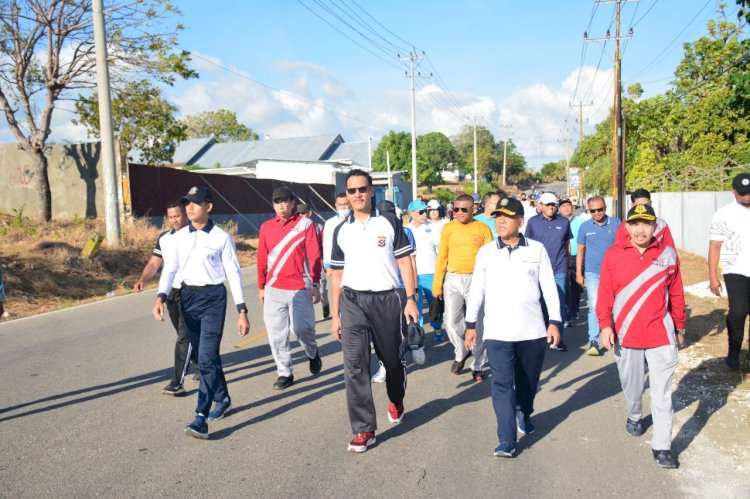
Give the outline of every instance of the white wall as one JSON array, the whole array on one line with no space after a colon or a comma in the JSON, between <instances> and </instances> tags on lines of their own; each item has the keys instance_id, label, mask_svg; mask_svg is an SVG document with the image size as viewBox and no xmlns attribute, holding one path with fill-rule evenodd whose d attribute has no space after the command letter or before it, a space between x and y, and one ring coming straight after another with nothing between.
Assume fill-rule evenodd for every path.
<instances>
[{"instance_id":1,"label":"white wall","mask_svg":"<svg viewBox=\"0 0 750 499\"><path fill-rule=\"evenodd\" d=\"M322 184L335 185L335 167L332 165L316 163L293 162L288 162L264 160L259 160L256 165L256 178L261 179L273 179L291 182L302 183L317 183Z\"/></svg>"}]
</instances>

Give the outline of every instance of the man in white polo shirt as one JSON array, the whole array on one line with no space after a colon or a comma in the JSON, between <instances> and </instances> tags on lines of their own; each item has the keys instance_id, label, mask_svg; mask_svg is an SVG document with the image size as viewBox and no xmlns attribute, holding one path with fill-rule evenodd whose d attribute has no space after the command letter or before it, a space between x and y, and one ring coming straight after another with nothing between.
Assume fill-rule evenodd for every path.
<instances>
[{"instance_id":1,"label":"man in white polo shirt","mask_svg":"<svg viewBox=\"0 0 750 499\"><path fill-rule=\"evenodd\" d=\"M411 222L405 227L411 230L415 240L417 279L417 291L419 295L418 307L420 315L420 325L424 323L423 316L424 301L428 307L432 305L434 298L432 294L432 289L437 258L437 250L440 240L440 231L435 224L431 223L427 218L427 206L422 200L413 200L407 208L411 215ZM435 340L439 341L443 339L442 320L440 322L434 321L429 322L433 328Z\"/></svg>"},{"instance_id":2,"label":"man in white polo shirt","mask_svg":"<svg viewBox=\"0 0 750 499\"><path fill-rule=\"evenodd\" d=\"M198 402L194 421L184 428L187 434L200 439L208 439L208 426L206 420L222 419L230 408L231 403L219 353L225 318L227 299L227 292L223 282L228 280L238 313L237 331L240 338L248 334L250 328L243 292L239 264L234 243L230 235L214 224L208 215L213 208L211 191L203 187L192 187L181 200L186 206L186 213L190 223L175 234L175 242L164 256L165 265L160 279L158 295L152 311L153 318L163 320L165 303L177 274L182 281L181 300L183 316L193 350L197 351L201 376L198 394Z\"/></svg>"},{"instance_id":3,"label":"man in white polo shirt","mask_svg":"<svg viewBox=\"0 0 750 499\"><path fill-rule=\"evenodd\" d=\"M546 251L541 243L526 238L518 232L524 221L524 207L518 199L504 197L493 214L496 218L497 239L483 246L477 254L466 314L465 348L470 349L478 340L476 327L480 311L484 305L484 328L483 339L492 373L491 397L497 420L499 444L493 454L500 457L514 457L518 432L529 434L535 431L530 418L548 342L554 349L560 340L561 312L553 269ZM544 296L549 316L549 326L546 328L540 300Z\"/></svg>"},{"instance_id":4,"label":"man in white polo shirt","mask_svg":"<svg viewBox=\"0 0 750 499\"><path fill-rule=\"evenodd\" d=\"M719 260L723 265L723 275L729 303L729 308L726 320L728 335L728 354L726 360L728 367L735 370L740 368L740 353L744 339L745 324L750 311L750 174L742 173L735 176L732 183L732 190L735 200L717 211L714 215L711 228L708 260L709 272L709 288L715 294L720 297L722 285L719 279Z\"/></svg>"},{"instance_id":5,"label":"man in white polo shirt","mask_svg":"<svg viewBox=\"0 0 750 499\"><path fill-rule=\"evenodd\" d=\"M348 413L354 436L347 447L349 451L362 452L375 443L376 415L370 379L370 341L386 370L386 388L390 401L387 413L390 423L400 423L404 414L403 400L406 386L406 369L400 349L406 327L402 311L407 321L418 321L415 288L415 275L410 256L413 251L399 220L392 214L373 210L372 199L374 192L370 175L365 171L354 169L347 174L346 187L347 196L353 211L334 233L331 257L332 280L332 313L331 326L333 336L341 341L343 354ZM399 270L403 279L407 302L403 305L399 293Z\"/></svg>"}]
</instances>

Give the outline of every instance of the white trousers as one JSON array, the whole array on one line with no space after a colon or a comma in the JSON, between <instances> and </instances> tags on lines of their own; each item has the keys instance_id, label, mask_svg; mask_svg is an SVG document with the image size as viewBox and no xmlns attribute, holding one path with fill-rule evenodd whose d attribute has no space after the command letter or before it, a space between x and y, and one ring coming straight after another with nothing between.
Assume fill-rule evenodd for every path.
<instances>
[{"instance_id":1,"label":"white trousers","mask_svg":"<svg viewBox=\"0 0 750 499\"><path fill-rule=\"evenodd\" d=\"M317 353L317 347L315 325L315 315L310 289L294 290L285 290L266 285L263 311L264 315L264 320L273 357L276 363L279 376L290 376L293 372L290 341L290 333L298 338L308 358L313 359Z\"/></svg>"},{"instance_id":2,"label":"white trousers","mask_svg":"<svg viewBox=\"0 0 750 499\"><path fill-rule=\"evenodd\" d=\"M455 361L460 361L469 353L464 344L465 328L465 305L468 299L473 274L460 274L447 272L443 284L444 314L444 326L450 340L454 347L454 357ZM477 371L481 370L483 365L487 363L487 357L483 341L483 306L479 311L477 325L477 343L472 352L473 357L472 370Z\"/></svg>"}]
</instances>

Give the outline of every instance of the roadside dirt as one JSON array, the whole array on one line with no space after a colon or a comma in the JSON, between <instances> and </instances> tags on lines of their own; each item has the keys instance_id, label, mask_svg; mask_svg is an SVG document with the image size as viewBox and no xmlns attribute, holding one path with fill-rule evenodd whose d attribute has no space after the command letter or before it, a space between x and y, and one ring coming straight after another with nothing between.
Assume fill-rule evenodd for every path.
<instances>
[{"instance_id":1,"label":"roadside dirt","mask_svg":"<svg viewBox=\"0 0 750 499\"><path fill-rule=\"evenodd\" d=\"M5 308L9 317L0 320L10 320L68 307L130 292L148 259L158 236L165 229L149 226L140 220L122 227L122 244L117 248L110 248L103 244L98 254L91 260L82 256L81 252L92 233L106 233L103 221L82 219L66 222L37 223L19 214L15 216L0 215L0 266L4 280L6 297ZM257 240L235 235L240 262L244 266L254 262ZM157 282L155 278L149 284L154 288Z\"/></svg>"}]
</instances>

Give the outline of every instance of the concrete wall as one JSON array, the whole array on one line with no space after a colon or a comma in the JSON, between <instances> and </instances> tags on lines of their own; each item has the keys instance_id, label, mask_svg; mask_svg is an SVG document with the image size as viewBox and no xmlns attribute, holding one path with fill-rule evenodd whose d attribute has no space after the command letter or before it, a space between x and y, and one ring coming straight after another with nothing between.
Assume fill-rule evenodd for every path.
<instances>
[{"instance_id":1,"label":"concrete wall","mask_svg":"<svg viewBox=\"0 0 750 499\"><path fill-rule=\"evenodd\" d=\"M50 146L47 153L48 163L48 172L52 197L52 216L57 219L70 219L75 216L90 217L104 216L104 196L99 143L94 143ZM24 208L24 213L35 216L40 206L37 193L37 176L32 158L15 144L0 144L0 212L11 213L13 209Z\"/></svg>"}]
</instances>

